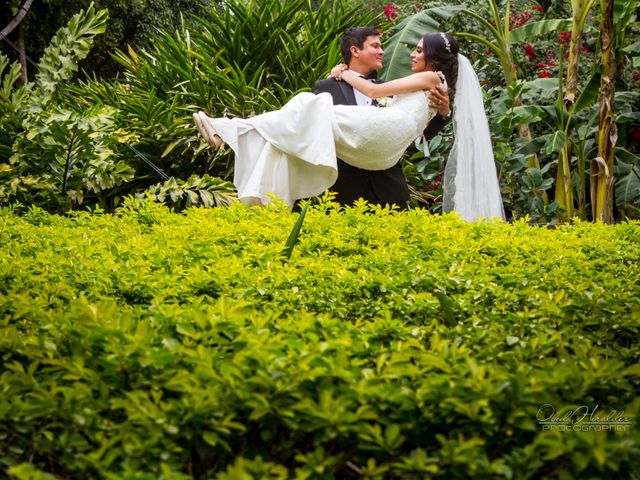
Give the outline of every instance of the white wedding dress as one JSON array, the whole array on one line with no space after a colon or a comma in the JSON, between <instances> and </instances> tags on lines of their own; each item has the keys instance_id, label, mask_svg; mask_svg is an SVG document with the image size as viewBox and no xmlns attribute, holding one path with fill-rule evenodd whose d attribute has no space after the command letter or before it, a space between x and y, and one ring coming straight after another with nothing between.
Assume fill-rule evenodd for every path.
<instances>
[{"instance_id":1,"label":"white wedding dress","mask_svg":"<svg viewBox=\"0 0 640 480\"><path fill-rule=\"evenodd\" d=\"M292 204L295 200L320 195L335 183L337 176L337 157L356 167L369 170L384 170L396 164L412 141L419 137L436 112L428 108L428 101L424 90L395 96L388 107L333 105L331 94L301 93L292 98L283 108L246 119L208 118L214 129L235 154L234 183L241 201L252 204L267 204L270 200L270 194L278 196L287 204Z\"/></svg>"}]
</instances>

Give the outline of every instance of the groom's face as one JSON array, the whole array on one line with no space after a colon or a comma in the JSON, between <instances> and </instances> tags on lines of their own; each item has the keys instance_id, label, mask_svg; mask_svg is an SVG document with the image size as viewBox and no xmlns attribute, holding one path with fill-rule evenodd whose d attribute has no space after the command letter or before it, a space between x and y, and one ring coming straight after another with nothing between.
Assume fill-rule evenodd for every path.
<instances>
[{"instance_id":1,"label":"groom's face","mask_svg":"<svg viewBox=\"0 0 640 480\"><path fill-rule=\"evenodd\" d=\"M357 66L362 73L369 73L373 71L379 71L382 67L382 60L384 52L382 48L382 44L379 36L375 35L372 35L367 37L361 49L355 46L351 46L352 58L351 67Z\"/></svg>"}]
</instances>

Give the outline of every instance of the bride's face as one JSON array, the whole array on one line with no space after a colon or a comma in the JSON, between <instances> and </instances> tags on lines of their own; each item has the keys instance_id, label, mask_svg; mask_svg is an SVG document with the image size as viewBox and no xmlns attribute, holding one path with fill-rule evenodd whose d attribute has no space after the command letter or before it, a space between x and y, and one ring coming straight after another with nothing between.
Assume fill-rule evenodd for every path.
<instances>
[{"instance_id":1,"label":"bride's face","mask_svg":"<svg viewBox=\"0 0 640 480\"><path fill-rule=\"evenodd\" d=\"M412 72L419 72L428 70L432 70L427 63L424 56L423 45L423 41L421 38L415 49L411 52L410 56L411 60L411 66Z\"/></svg>"}]
</instances>

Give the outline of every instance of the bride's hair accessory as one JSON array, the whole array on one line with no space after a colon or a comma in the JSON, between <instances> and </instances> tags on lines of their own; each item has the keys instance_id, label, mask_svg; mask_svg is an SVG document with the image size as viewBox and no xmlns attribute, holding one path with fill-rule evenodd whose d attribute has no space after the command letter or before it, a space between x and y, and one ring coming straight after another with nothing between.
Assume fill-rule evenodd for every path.
<instances>
[{"instance_id":1,"label":"bride's hair accessory","mask_svg":"<svg viewBox=\"0 0 640 480\"><path fill-rule=\"evenodd\" d=\"M445 33L441 32L440 31L440 36L441 36L443 40L445 45L445 49L446 49L448 53L451 53L451 45L449 39L447 38Z\"/></svg>"}]
</instances>

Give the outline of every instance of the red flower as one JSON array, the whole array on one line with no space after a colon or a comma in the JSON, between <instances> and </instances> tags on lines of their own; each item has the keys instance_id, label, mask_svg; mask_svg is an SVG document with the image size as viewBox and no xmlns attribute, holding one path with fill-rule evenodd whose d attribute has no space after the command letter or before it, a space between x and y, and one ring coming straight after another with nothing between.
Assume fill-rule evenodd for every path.
<instances>
[{"instance_id":1,"label":"red flower","mask_svg":"<svg viewBox=\"0 0 640 480\"><path fill-rule=\"evenodd\" d=\"M631 127L629 130L630 135L634 142L640 142L640 127Z\"/></svg>"},{"instance_id":2,"label":"red flower","mask_svg":"<svg viewBox=\"0 0 640 480\"><path fill-rule=\"evenodd\" d=\"M516 12L511 15L509 19L511 25L515 25L517 27L521 27L526 23L532 18L532 14L530 12L526 11L521 13Z\"/></svg>"},{"instance_id":3,"label":"red flower","mask_svg":"<svg viewBox=\"0 0 640 480\"><path fill-rule=\"evenodd\" d=\"M562 45L563 44L569 44L571 40L572 32L567 32L565 31L560 33L560 39L558 43Z\"/></svg>"},{"instance_id":4,"label":"red flower","mask_svg":"<svg viewBox=\"0 0 640 480\"><path fill-rule=\"evenodd\" d=\"M535 51L532 45L531 44L527 44L523 47L525 55L528 59L529 61L533 61L533 60L535 56Z\"/></svg>"},{"instance_id":5,"label":"red flower","mask_svg":"<svg viewBox=\"0 0 640 480\"><path fill-rule=\"evenodd\" d=\"M636 80L640 80L640 71L633 71L632 76L633 79Z\"/></svg>"},{"instance_id":6,"label":"red flower","mask_svg":"<svg viewBox=\"0 0 640 480\"><path fill-rule=\"evenodd\" d=\"M547 71L541 71L543 72L539 72L538 75L539 78L550 78L551 76L551 72Z\"/></svg>"},{"instance_id":7,"label":"red flower","mask_svg":"<svg viewBox=\"0 0 640 480\"><path fill-rule=\"evenodd\" d=\"M540 11L544 11L544 7L541 5L536 5L532 7L533 10Z\"/></svg>"},{"instance_id":8,"label":"red flower","mask_svg":"<svg viewBox=\"0 0 640 480\"><path fill-rule=\"evenodd\" d=\"M397 18L397 13L396 13L399 9L398 7L393 4L388 4L383 11L383 12L389 22Z\"/></svg>"}]
</instances>

